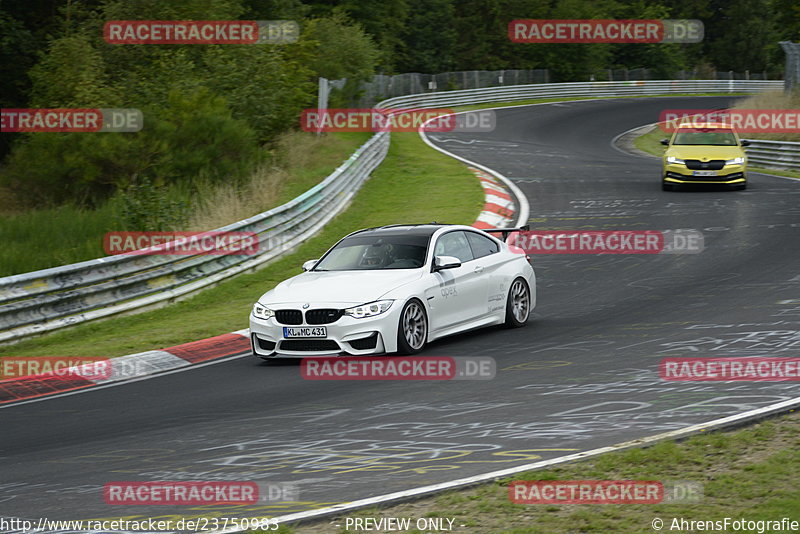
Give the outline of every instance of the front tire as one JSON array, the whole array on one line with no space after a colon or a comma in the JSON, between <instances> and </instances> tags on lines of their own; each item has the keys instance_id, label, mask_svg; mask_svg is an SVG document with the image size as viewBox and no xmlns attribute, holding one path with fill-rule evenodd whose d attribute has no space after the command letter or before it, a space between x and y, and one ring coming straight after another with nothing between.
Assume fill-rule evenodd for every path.
<instances>
[{"instance_id":1,"label":"front tire","mask_svg":"<svg viewBox=\"0 0 800 534\"><path fill-rule=\"evenodd\" d=\"M417 299L411 299L405 305L400 315L398 330L398 352L405 355L416 354L422 351L426 344L428 335L428 322L426 313L423 304Z\"/></svg>"},{"instance_id":2,"label":"front tire","mask_svg":"<svg viewBox=\"0 0 800 534\"><path fill-rule=\"evenodd\" d=\"M524 326L528 320L530 315L531 296L530 289L526 281L522 278L518 278L513 281L509 290L507 301L505 325L510 328L516 328Z\"/></svg>"}]
</instances>

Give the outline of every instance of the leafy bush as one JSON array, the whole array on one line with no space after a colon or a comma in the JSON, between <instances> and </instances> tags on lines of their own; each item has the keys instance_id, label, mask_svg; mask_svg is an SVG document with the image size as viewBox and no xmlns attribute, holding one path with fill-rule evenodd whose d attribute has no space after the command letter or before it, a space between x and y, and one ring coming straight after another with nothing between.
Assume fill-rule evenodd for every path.
<instances>
[{"instance_id":1,"label":"leafy bush","mask_svg":"<svg viewBox=\"0 0 800 534\"><path fill-rule=\"evenodd\" d=\"M135 133L33 133L12 152L1 183L17 191L23 190L31 205L56 205L65 201L73 201L85 206L96 206L119 190L129 187L137 178L161 185L207 180L214 182L242 180L257 161L258 149L254 132L244 121L233 118L224 98L214 95L203 87L188 94L172 92L164 106L144 108L144 129Z\"/></svg>"},{"instance_id":2,"label":"leafy bush","mask_svg":"<svg viewBox=\"0 0 800 534\"><path fill-rule=\"evenodd\" d=\"M154 186L148 177L132 182L124 191L118 193L121 204L121 217L124 227L129 230L138 231L159 231L174 230L180 227L188 218L189 202L171 199L165 186Z\"/></svg>"}]
</instances>

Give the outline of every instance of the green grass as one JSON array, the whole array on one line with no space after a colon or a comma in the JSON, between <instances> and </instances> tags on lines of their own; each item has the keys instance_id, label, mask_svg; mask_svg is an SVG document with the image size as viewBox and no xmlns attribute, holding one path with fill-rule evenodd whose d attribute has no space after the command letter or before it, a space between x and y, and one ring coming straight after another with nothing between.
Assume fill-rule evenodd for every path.
<instances>
[{"instance_id":1,"label":"green grass","mask_svg":"<svg viewBox=\"0 0 800 534\"><path fill-rule=\"evenodd\" d=\"M0 216L0 242L3 248L0 258L0 277L97 258L105 255L102 248L102 236L107 232L119 229L117 210L111 202L96 210L88 210L66 205L57 208L36 210L13 215Z\"/></svg>"},{"instance_id":2,"label":"green grass","mask_svg":"<svg viewBox=\"0 0 800 534\"><path fill-rule=\"evenodd\" d=\"M634 141L634 146L638 149L655 156L661 157L666 147L660 144L661 139L669 137L669 135L658 128L655 128L648 132L635 138Z\"/></svg>"},{"instance_id":3,"label":"green grass","mask_svg":"<svg viewBox=\"0 0 800 534\"><path fill-rule=\"evenodd\" d=\"M283 183L279 194L277 205L281 205L295 198L321 181L336 169L340 165L354 152L374 134L367 132L338 132L326 134L327 141L314 149L314 161L307 164L298 165L287 162L292 170L291 180Z\"/></svg>"},{"instance_id":4,"label":"green grass","mask_svg":"<svg viewBox=\"0 0 800 534\"><path fill-rule=\"evenodd\" d=\"M742 430L699 434L683 442L665 441L645 449L634 449L606 454L592 459L544 470L522 473L507 479L460 491L453 491L409 503L378 509L374 508L350 513L350 517L387 517L404 518L437 517L454 518L458 534L537 534L589 532L608 533L631 533L654 532L650 524L656 516L665 522L664 532L670 532L669 526L674 517L692 520L720 520L726 517L754 520L779 520L784 517L800 521L800 413L795 413L760 423ZM641 505L632 504L552 505L516 504L508 499L507 486L513 480L632 480L687 481L700 484L703 491L697 502ZM296 526L290 534L343 534L348 532L329 523L343 524L343 516L332 521Z\"/></svg>"},{"instance_id":5,"label":"green grass","mask_svg":"<svg viewBox=\"0 0 800 534\"><path fill-rule=\"evenodd\" d=\"M0 277L93 259L105 256L102 246L103 235L110 231L124 230L120 199L116 197L94 210L83 209L68 205L54 208L4 212L0 217L0 241L3 245L3 251L0 257ZM282 183L275 203L267 209L289 201L324 179L370 137L370 133L336 133L327 135L322 143L316 144L312 156L292 155L303 159L298 163L293 161L281 162L287 169L290 179ZM171 188L167 196L174 200L178 198L191 203L192 196L184 183ZM283 152L291 153L291 146ZM0 203L5 199L0 194ZM209 192L201 191L200 196Z\"/></svg>"},{"instance_id":6,"label":"green grass","mask_svg":"<svg viewBox=\"0 0 800 534\"><path fill-rule=\"evenodd\" d=\"M5 356L78 355L111 357L193 341L248 327L249 313L253 304L260 295L281 281L301 272L300 265L306 260L318 257L343 235L360 228L396 223L443 222L471 224L476 218L484 203L483 191L477 179L463 164L426 146L416 133L394 133L387 157L356 196L350 207L331 222L315 237L307 241L295 252L269 265L256 273L238 276L191 298L164 308L122 318L116 318L81 325L2 348Z\"/></svg>"},{"instance_id":7,"label":"green grass","mask_svg":"<svg viewBox=\"0 0 800 534\"><path fill-rule=\"evenodd\" d=\"M662 157L665 147L660 144L660 140L670 136L658 128L656 128L634 139L634 145L636 148L654 156ZM748 165L749 170L755 172L759 172L794 178L800 178L800 172L796 171L781 169L775 169L759 167Z\"/></svg>"}]
</instances>

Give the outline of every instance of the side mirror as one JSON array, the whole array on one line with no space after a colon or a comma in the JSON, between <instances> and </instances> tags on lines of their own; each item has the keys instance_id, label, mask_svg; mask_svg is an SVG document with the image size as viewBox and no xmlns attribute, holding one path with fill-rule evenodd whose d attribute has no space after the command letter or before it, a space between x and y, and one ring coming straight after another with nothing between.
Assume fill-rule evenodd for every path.
<instances>
[{"instance_id":1,"label":"side mirror","mask_svg":"<svg viewBox=\"0 0 800 534\"><path fill-rule=\"evenodd\" d=\"M667 146L669 145L669 139L665 139L667 138L660 140L660 144Z\"/></svg>"},{"instance_id":2,"label":"side mirror","mask_svg":"<svg viewBox=\"0 0 800 534\"><path fill-rule=\"evenodd\" d=\"M744 140L744 139L740 141L741 146L750 146L751 144L752 143L748 140Z\"/></svg>"},{"instance_id":3,"label":"side mirror","mask_svg":"<svg viewBox=\"0 0 800 534\"><path fill-rule=\"evenodd\" d=\"M320 259L313 259L307 261L302 264L302 267L303 271L309 271L314 268L314 267L319 260Z\"/></svg>"},{"instance_id":4,"label":"side mirror","mask_svg":"<svg viewBox=\"0 0 800 534\"><path fill-rule=\"evenodd\" d=\"M436 272L442 270L456 268L461 266L461 262L458 258L450 256L434 256L434 264L433 271Z\"/></svg>"}]
</instances>

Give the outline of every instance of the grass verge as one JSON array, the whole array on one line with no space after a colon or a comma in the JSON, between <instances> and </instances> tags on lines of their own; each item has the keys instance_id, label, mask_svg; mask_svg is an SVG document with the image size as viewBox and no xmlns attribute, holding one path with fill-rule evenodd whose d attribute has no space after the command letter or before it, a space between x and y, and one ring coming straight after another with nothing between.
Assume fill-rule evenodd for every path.
<instances>
[{"instance_id":1,"label":"grass verge","mask_svg":"<svg viewBox=\"0 0 800 534\"><path fill-rule=\"evenodd\" d=\"M749 97L738 102L735 107L737 109L755 109L796 110L800 105L800 89L789 93L782 91L771 91L749 96ZM784 132L780 133L761 133L756 136L760 139L764 139L782 141L791 141L796 142L800 141L800 132Z\"/></svg>"},{"instance_id":2,"label":"grass verge","mask_svg":"<svg viewBox=\"0 0 800 534\"><path fill-rule=\"evenodd\" d=\"M75 206L67 205L54 208L19 212L0 216L0 239L3 249L0 259L0 277L72 263L104 256L102 248L102 237L107 232L119 230L117 209L114 203L110 202L95 210L81 209Z\"/></svg>"},{"instance_id":3,"label":"grass verge","mask_svg":"<svg viewBox=\"0 0 800 534\"><path fill-rule=\"evenodd\" d=\"M387 157L361 189L348 209L333 220L318 235L302 244L297 251L252 274L241 275L174 305L140 314L81 325L2 348L3 355L26 356L58 355L69 356L98 356L111 357L189 342L245 328L252 305L260 295L284 279L299 273L303 261L318 257L342 236L357 229L387 224L428 222L433 221L468 224L474 222L484 203L483 191L475 177L463 164L426 146L416 133L394 133Z\"/></svg>"},{"instance_id":4,"label":"grass verge","mask_svg":"<svg viewBox=\"0 0 800 534\"><path fill-rule=\"evenodd\" d=\"M791 414L759 423L742 430L699 434L683 442L665 441L648 448L609 453L590 460L572 463L550 469L518 474L511 478L460 491L452 491L412 502L380 509L373 508L348 514L353 518L412 518L412 524L419 518L454 518L454 532L461 534L536 534L597 532L632 533L655 532L651 525L655 517L663 520L663 532L723 531L719 529L671 529L674 520L722 520L726 517L756 521L789 518L800 522L800 411ZM664 504L520 505L509 501L507 487L512 480L632 480L687 481L700 484L702 494L697 502ZM287 534L346 534L344 516L333 520L284 529ZM419 530L393 530L394 533L422 534ZM739 532L759 532L746 529Z\"/></svg>"},{"instance_id":5,"label":"grass verge","mask_svg":"<svg viewBox=\"0 0 800 534\"><path fill-rule=\"evenodd\" d=\"M660 140L669 136L655 126L650 131L634 139L634 146L638 149L655 156L662 157L664 150L664 146L660 144ZM748 165L748 171L757 172L795 178L800 178L800 172L796 171L780 169L776 169L757 167Z\"/></svg>"},{"instance_id":6,"label":"grass verge","mask_svg":"<svg viewBox=\"0 0 800 534\"><path fill-rule=\"evenodd\" d=\"M209 230L240 220L287 202L321 181L369 138L370 133L335 133L318 138L312 134L301 132L289 132L279 137L264 164L255 169L247 182L242 184L179 183L168 188L162 193L165 197L187 207L186 222L174 230ZM0 240L3 244L3 253L0 257L0 277L93 259L105 256L102 246L103 234L112 231L143 229L127 227L123 213L122 193L116 195L95 210L68 205L41 209L23 209L7 190L0 190Z\"/></svg>"}]
</instances>

